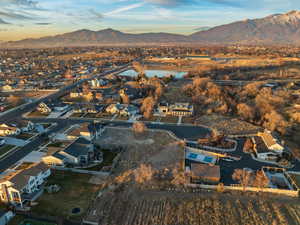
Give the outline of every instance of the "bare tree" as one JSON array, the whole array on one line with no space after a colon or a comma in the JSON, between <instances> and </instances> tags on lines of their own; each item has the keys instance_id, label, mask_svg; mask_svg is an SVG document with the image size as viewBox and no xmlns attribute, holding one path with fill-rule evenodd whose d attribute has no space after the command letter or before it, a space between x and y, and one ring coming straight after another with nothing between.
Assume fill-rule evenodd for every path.
<instances>
[{"instance_id":1,"label":"bare tree","mask_svg":"<svg viewBox=\"0 0 300 225\"><path fill-rule=\"evenodd\" d=\"M122 102L125 104L130 104L130 99L128 95L126 93L125 95L122 95L121 99L122 97Z\"/></svg>"},{"instance_id":2,"label":"bare tree","mask_svg":"<svg viewBox=\"0 0 300 225\"><path fill-rule=\"evenodd\" d=\"M244 169L235 169L233 175L232 174L232 179L238 182L242 185L243 189L243 191L245 191L247 186L249 186L251 182L250 183L251 179L251 172Z\"/></svg>"},{"instance_id":3,"label":"bare tree","mask_svg":"<svg viewBox=\"0 0 300 225\"><path fill-rule=\"evenodd\" d=\"M253 184L253 186L260 188L263 188L268 186L269 182L269 181L268 177L266 177L262 170L260 170L256 172Z\"/></svg>"},{"instance_id":4,"label":"bare tree","mask_svg":"<svg viewBox=\"0 0 300 225\"><path fill-rule=\"evenodd\" d=\"M184 171L178 168L174 168L172 172L173 176L173 178L171 182L173 185L177 186L181 186L187 184L187 174L184 173Z\"/></svg>"},{"instance_id":5,"label":"bare tree","mask_svg":"<svg viewBox=\"0 0 300 225\"><path fill-rule=\"evenodd\" d=\"M132 127L134 134L139 135L144 134L147 129L146 125L142 122L135 122Z\"/></svg>"},{"instance_id":6,"label":"bare tree","mask_svg":"<svg viewBox=\"0 0 300 225\"><path fill-rule=\"evenodd\" d=\"M248 153L252 153L253 151L253 144L250 138L247 138L244 144L243 148L243 152Z\"/></svg>"},{"instance_id":7,"label":"bare tree","mask_svg":"<svg viewBox=\"0 0 300 225\"><path fill-rule=\"evenodd\" d=\"M237 111L240 116L245 120L252 120L254 118L255 114L254 110L248 105L245 103L241 103L237 105Z\"/></svg>"},{"instance_id":8,"label":"bare tree","mask_svg":"<svg viewBox=\"0 0 300 225\"><path fill-rule=\"evenodd\" d=\"M133 67L136 72L140 75L144 75L145 73L145 69L143 65L141 63L137 62L133 62Z\"/></svg>"},{"instance_id":9,"label":"bare tree","mask_svg":"<svg viewBox=\"0 0 300 225\"><path fill-rule=\"evenodd\" d=\"M9 95L8 99L7 97L7 102L9 102L12 106L16 106L21 102L21 98L17 96L11 95Z\"/></svg>"},{"instance_id":10,"label":"bare tree","mask_svg":"<svg viewBox=\"0 0 300 225\"><path fill-rule=\"evenodd\" d=\"M152 115L153 110L155 105L155 101L153 97L149 96L151 97L148 97L144 99L141 107L141 111L143 114L145 118L149 119Z\"/></svg>"},{"instance_id":11,"label":"bare tree","mask_svg":"<svg viewBox=\"0 0 300 225\"><path fill-rule=\"evenodd\" d=\"M135 169L133 173L135 178L135 181L140 184L143 184L151 180L153 176L155 171L152 169L151 165L149 165L141 164L139 168Z\"/></svg>"}]
</instances>

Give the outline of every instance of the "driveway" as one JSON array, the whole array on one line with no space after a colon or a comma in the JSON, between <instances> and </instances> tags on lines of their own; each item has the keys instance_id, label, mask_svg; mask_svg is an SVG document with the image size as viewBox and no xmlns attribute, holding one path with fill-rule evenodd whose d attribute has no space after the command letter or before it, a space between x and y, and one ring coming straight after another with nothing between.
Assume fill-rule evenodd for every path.
<instances>
[{"instance_id":1,"label":"driveway","mask_svg":"<svg viewBox=\"0 0 300 225\"><path fill-rule=\"evenodd\" d=\"M4 140L5 138L6 144L13 145L20 147L22 147L28 143L24 140L11 137L3 137Z\"/></svg>"}]
</instances>

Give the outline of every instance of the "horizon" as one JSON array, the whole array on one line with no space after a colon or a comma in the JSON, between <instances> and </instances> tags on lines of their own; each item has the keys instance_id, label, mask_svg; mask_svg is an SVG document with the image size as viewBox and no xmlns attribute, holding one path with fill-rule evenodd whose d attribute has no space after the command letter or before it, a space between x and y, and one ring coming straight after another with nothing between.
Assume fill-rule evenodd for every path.
<instances>
[{"instance_id":1,"label":"horizon","mask_svg":"<svg viewBox=\"0 0 300 225\"><path fill-rule=\"evenodd\" d=\"M160 32L187 35L194 33L204 28L213 27L237 21L248 19L262 18L269 15L288 12L297 9L300 4L294 0L290 0L283 3L277 0L263 1L256 0L251 2L244 0L207 0L203 1L197 0L145 0L141 1L133 0L117 0L112 2L108 0L93 0L87 3L81 0L65 0L61 1L57 0L2 0L0 4L0 41L13 41L31 38L38 38L48 36L52 36L84 29L95 31L111 28L126 33L147 33L151 32L156 33Z\"/></svg>"}]
</instances>

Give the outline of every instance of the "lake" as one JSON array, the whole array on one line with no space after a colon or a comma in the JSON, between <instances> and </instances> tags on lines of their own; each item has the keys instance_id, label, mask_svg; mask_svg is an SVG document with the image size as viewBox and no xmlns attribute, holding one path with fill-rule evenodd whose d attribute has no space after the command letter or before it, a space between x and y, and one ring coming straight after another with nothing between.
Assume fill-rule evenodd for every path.
<instances>
[{"instance_id":1,"label":"lake","mask_svg":"<svg viewBox=\"0 0 300 225\"><path fill-rule=\"evenodd\" d=\"M182 76L186 75L186 72L173 71L169 70L145 70L146 76L148 77L152 77L156 76L158 77L162 77L170 75L172 75L176 78L178 79L184 77ZM118 74L122 76L127 76L134 77L138 75L138 73L136 71L132 70L128 70Z\"/></svg>"}]
</instances>

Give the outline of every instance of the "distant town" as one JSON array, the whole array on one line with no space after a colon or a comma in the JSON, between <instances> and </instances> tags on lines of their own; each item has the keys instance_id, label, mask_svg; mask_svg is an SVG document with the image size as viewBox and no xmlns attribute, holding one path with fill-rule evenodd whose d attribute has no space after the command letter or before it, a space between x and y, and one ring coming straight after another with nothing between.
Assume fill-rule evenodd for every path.
<instances>
[{"instance_id":1,"label":"distant town","mask_svg":"<svg viewBox=\"0 0 300 225\"><path fill-rule=\"evenodd\" d=\"M3 49L0 53L0 193L1 205L0 224L57 224L141 225L146 224L162 225L201 224L300 224L300 210L299 200L300 180L300 49L296 47L280 47L227 45L229 46L177 47L173 46L153 47L64 47L37 49Z\"/></svg>"}]
</instances>

